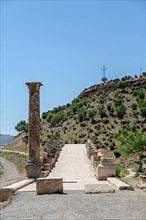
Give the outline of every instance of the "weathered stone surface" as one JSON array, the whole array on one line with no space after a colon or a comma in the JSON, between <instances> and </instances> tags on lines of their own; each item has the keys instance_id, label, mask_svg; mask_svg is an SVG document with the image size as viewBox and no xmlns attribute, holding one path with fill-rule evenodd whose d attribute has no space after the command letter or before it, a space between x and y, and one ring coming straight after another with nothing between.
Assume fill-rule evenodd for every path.
<instances>
[{"instance_id":1,"label":"weathered stone surface","mask_svg":"<svg viewBox=\"0 0 146 220\"><path fill-rule=\"evenodd\" d=\"M40 107L39 92L40 86L42 86L43 85L39 82L27 82L26 85L28 86L29 90L29 115L28 132L28 136L29 154L29 160L27 164L26 165L26 169L28 178L38 178L40 174L42 168L40 160Z\"/></svg>"},{"instance_id":2,"label":"weathered stone surface","mask_svg":"<svg viewBox=\"0 0 146 220\"><path fill-rule=\"evenodd\" d=\"M38 178L36 182L36 190L38 195L45 194L61 193L63 193L63 178Z\"/></svg>"},{"instance_id":3,"label":"weathered stone surface","mask_svg":"<svg viewBox=\"0 0 146 220\"><path fill-rule=\"evenodd\" d=\"M122 190L134 190L133 186L129 185L118 179L113 177L108 177L107 180L110 184L114 185L117 189Z\"/></svg>"},{"instance_id":4,"label":"weathered stone surface","mask_svg":"<svg viewBox=\"0 0 146 220\"><path fill-rule=\"evenodd\" d=\"M98 180L106 180L108 176L109 177L113 177L116 176L116 170L115 166L113 162L113 159L107 158L101 158L100 164L96 167L96 176Z\"/></svg>"},{"instance_id":5,"label":"weathered stone surface","mask_svg":"<svg viewBox=\"0 0 146 220\"><path fill-rule=\"evenodd\" d=\"M45 164L44 165L44 170L49 170L47 171L51 170L51 164L49 163Z\"/></svg>"},{"instance_id":6,"label":"weathered stone surface","mask_svg":"<svg viewBox=\"0 0 146 220\"><path fill-rule=\"evenodd\" d=\"M0 191L0 202L2 202L6 200L12 196L15 192L15 190L11 188L1 188Z\"/></svg>"},{"instance_id":7,"label":"weathered stone surface","mask_svg":"<svg viewBox=\"0 0 146 220\"><path fill-rule=\"evenodd\" d=\"M107 184L88 184L84 186L84 190L86 194L95 193L99 194L100 193L114 193L115 191L115 189L109 185Z\"/></svg>"},{"instance_id":8,"label":"weathered stone surface","mask_svg":"<svg viewBox=\"0 0 146 220\"><path fill-rule=\"evenodd\" d=\"M47 177L49 175L50 171L41 171L40 177L43 178Z\"/></svg>"},{"instance_id":9,"label":"weathered stone surface","mask_svg":"<svg viewBox=\"0 0 146 220\"><path fill-rule=\"evenodd\" d=\"M40 163L32 163L28 162L25 166L25 168L27 172L27 176L28 178L32 178L37 179L39 176L40 178L41 170L43 169L43 165Z\"/></svg>"},{"instance_id":10,"label":"weathered stone surface","mask_svg":"<svg viewBox=\"0 0 146 220\"><path fill-rule=\"evenodd\" d=\"M39 82L30 82L26 83L29 89L29 115L28 132L29 152L29 161L33 162L40 161L40 107L39 92L40 86L42 86L43 85Z\"/></svg>"}]
</instances>

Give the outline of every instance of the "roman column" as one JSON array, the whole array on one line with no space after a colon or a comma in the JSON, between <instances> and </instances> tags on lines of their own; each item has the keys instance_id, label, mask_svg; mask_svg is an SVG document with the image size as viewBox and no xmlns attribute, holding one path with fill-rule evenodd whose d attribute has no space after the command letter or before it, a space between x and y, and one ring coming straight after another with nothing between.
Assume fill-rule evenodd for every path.
<instances>
[{"instance_id":1,"label":"roman column","mask_svg":"<svg viewBox=\"0 0 146 220\"><path fill-rule=\"evenodd\" d=\"M42 169L43 168L41 163L40 160L40 93L39 95L40 86L42 86L43 85L39 82L27 82L26 85L28 86L29 92L29 113L28 132L28 137L29 155L29 159L27 164L26 165L26 169L28 178L35 178L35 179L39 177Z\"/></svg>"}]
</instances>

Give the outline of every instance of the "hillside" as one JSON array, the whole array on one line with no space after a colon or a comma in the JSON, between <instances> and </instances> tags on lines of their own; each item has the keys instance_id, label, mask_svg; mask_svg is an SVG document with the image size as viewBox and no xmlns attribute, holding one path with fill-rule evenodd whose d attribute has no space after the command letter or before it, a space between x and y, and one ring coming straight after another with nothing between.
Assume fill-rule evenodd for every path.
<instances>
[{"instance_id":1,"label":"hillside","mask_svg":"<svg viewBox=\"0 0 146 220\"><path fill-rule=\"evenodd\" d=\"M0 134L0 146L3 146L8 144L11 143L11 142L13 138L13 136L11 135Z\"/></svg>"},{"instance_id":2,"label":"hillside","mask_svg":"<svg viewBox=\"0 0 146 220\"><path fill-rule=\"evenodd\" d=\"M72 102L65 105L56 107L52 110L42 113L41 124L41 142L42 146L46 147L49 141L53 139L59 140L65 143L85 143L89 138L93 140L96 145L100 148L104 148L110 152L112 152L118 147L118 143L115 138L115 134L119 131L120 127L123 126L129 130L135 131L142 130L145 134L146 132L146 79L145 75L144 76L134 78L130 77L125 77L121 79L117 79L109 81L105 83L94 85L89 88L87 88L76 98ZM12 150L16 146L17 150L24 150L26 145L22 141L21 135L15 138L12 144L11 143L7 148Z\"/></svg>"},{"instance_id":3,"label":"hillside","mask_svg":"<svg viewBox=\"0 0 146 220\"><path fill-rule=\"evenodd\" d=\"M89 137L91 139L100 147L108 147L114 149L117 144L114 138L114 134L118 132L122 124L130 130L137 130L141 129L146 133L146 122L145 124L146 116L146 77L141 77L133 78L129 77L125 77L121 79L116 79L108 82L104 84L98 84L86 89L76 98L72 102L62 106L55 108L51 111L45 112L42 115L41 128L41 141L43 145L47 144L48 139L52 138L55 139L59 138L65 143L85 143Z\"/></svg>"}]
</instances>

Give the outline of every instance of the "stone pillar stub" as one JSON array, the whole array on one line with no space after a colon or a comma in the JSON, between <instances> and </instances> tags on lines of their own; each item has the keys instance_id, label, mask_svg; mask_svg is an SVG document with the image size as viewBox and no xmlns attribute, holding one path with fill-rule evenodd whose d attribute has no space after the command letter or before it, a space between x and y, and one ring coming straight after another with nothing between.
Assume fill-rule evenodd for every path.
<instances>
[{"instance_id":1,"label":"stone pillar stub","mask_svg":"<svg viewBox=\"0 0 146 220\"><path fill-rule=\"evenodd\" d=\"M42 168L40 160L40 96L39 94L40 86L42 86L42 83L40 82L27 82L26 85L28 86L29 92L29 114L28 133L28 137L29 155L29 160L27 164L26 163L27 176L30 178L38 178Z\"/></svg>"}]
</instances>

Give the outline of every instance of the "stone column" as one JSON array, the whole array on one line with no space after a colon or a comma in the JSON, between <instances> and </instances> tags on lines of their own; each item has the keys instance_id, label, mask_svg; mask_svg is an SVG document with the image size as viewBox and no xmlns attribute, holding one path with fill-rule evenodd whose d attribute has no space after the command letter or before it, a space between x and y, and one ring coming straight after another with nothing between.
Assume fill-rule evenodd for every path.
<instances>
[{"instance_id":1,"label":"stone column","mask_svg":"<svg viewBox=\"0 0 146 220\"><path fill-rule=\"evenodd\" d=\"M39 94L40 86L42 86L43 85L39 82L27 82L26 85L28 86L29 92L29 114L28 133L28 137L29 155L29 159L27 164L26 165L26 169L28 178L35 178L35 179L39 177L42 169L43 167L40 161L40 101Z\"/></svg>"}]
</instances>

